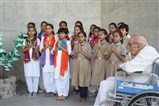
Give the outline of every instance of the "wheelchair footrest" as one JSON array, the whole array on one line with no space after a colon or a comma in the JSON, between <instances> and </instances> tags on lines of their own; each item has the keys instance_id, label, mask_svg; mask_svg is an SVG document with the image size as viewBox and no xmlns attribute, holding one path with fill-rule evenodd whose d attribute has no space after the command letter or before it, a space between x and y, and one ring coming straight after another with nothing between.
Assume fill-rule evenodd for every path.
<instances>
[{"instance_id":1,"label":"wheelchair footrest","mask_svg":"<svg viewBox=\"0 0 159 106\"><path fill-rule=\"evenodd\" d=\"M153 84L147 84L143 83L131 82L123 80L117 80L116 85L116 91L121 93L136 94L148 91L156 91L157 93L158 89L158 86Z\"/></svg>"}]
</instances>

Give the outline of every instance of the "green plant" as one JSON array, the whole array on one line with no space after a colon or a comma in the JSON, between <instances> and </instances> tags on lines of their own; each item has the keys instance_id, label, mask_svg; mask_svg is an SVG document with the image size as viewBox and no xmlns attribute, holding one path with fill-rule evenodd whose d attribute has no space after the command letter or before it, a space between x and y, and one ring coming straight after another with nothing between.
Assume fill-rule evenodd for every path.
<instances>
[{"instance_id":1,"label":"green plant","mask_svg":"<svg viewBox=\"0 0 159 106\"><path fill-rule=\"evenodd\" d=\"M7 53L6 54L6 50L3 49L2 32L1 34L0 32L0 65L2 68L0 69L4 69L1 71L10 71L12 67L13 63L14 62L18 60L18 58L19 60L21 56L19 54L20 51L22 46L23 41L27 35L23 34L23 33L17 36L19 37L13 41L14 43L13 49Z\"/></svg>"}]
</instances>

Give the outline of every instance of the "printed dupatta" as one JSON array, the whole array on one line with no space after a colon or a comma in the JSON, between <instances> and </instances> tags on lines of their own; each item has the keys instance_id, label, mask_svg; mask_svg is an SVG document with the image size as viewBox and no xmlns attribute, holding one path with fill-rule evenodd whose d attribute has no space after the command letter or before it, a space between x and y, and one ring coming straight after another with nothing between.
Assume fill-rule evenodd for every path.
<instances>
[{"instance_id":1,"label":"printed dupatta","mask_svg":"<svg viewBox=\"0 0 159 106\"><path fill-rule=\"evenodd\" d=\"M29 47L30 45L30 41L32 43L35 48L33 48L32 53L32 59L35 61L39 60L39 52L38 51L34 51L36 50L34 49L38 47L37 42L37 37L34 37L34 38L30 40L27 38L26 37L25 47ZM23 61L25 62L23 63L27 63L30 62L30 54L28 49L25 53Z\"/></svg>"}]
</instances>

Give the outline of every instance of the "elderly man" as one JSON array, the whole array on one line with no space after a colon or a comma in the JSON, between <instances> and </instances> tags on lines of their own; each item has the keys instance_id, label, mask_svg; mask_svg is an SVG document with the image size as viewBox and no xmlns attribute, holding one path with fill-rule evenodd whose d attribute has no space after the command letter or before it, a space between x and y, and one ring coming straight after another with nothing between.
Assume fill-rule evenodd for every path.
<instances>
[{"instance_id":1,"label":"elderly man","mask_svg":"<svg viewBox=\"0 0 159 106\"><path fill-rule=\"evenodd\" d=\"M152 71L152 64L155 59L159 57L159 55L155 49L155 48L152 47L148 45L146 38L142 35L135 35L133 36L132 36L129 42L129 47L131 55L134 57L132 60L127 62L120 65L120 69L121 68L126 71L129 75L128 77L127 77L129 81L143 82L142 83L146 82L151 78L147 75L137 74L133 73L137 71L142 71L142 73L151 73ZM109 92L113 92L115 81L115 77L110 77L105 80L101 82L98 94L96 98L94 106L113 106L113 103L109 101L107 101L107 93Z\"/></svg>"}]
</instances>

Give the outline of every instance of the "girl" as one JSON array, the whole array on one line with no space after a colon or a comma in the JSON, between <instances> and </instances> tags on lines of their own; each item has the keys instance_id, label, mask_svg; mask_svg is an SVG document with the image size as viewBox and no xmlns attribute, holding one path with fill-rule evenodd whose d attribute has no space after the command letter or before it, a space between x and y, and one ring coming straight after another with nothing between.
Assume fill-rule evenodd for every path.
<instances>
[{"instance_id":1,"label":"girl","mask_svg":"<svg viewBox=\"0 0 159 106\"><path fill-rule=\"evenodd\" d=\"M28 36L29 37L24 40L22 48L22 52L24 53L24 71L27 87L29 92L28 97L31 97L33 95L35 98L37 95L38 86L40 74L39 59L39 50L40 42L38 38L37 37L37 32L35 28L36 27L30 26L32 27L28 27L28 32L27 34Z\"/></svg>"},{"instance_id":2,"label":"girl","mask_svg":"<svg viewBox=\"0 0 159 106\"><path fill-rule=\"evenodd\" d=\"M90 26L90 30L88 38L88 42L90 42L93 37L93 29L97 26L93 24Z\"/></svg>"},{"instance_id":3,"label":"girl","mask_svg":"<svg viewBox=\"0 0 159 106\"><path fill-rule=\"evenodd\" d=\"M83 25L81 21L76 21L75 26L77 25L80 26L82 31L84 31Z\"/></svg>"},{"instance_id":4,"label":"girl","mask_svg":"<svg viewBox=\"0 0 159 106\"><path fill-rule=\"evenodd\" d=\"M86 36L85 32L80 32L78 35L79 43L75 45L74 49L72 53L73 56L72 57L76 63L73 67L73 72L74 70L77 74L76 78L77 80L73 82L72 83L76 85L79 85L80 97L80 102L84 103L85 102L86 102L88 87L90 84L91 71L90 64L91 53L91 49L88 43L86 43Z\"/></svg>"},{"instance_id":5,"label":"girl","mask_svg":"<svg viewBox=\"0 0 159 106\"><path fill-rule=\"evenodd\" d=\"M72 67L76 65L76 64L75 60L70 59L72 60L70 61L71 63L71 67L72 65L71 70L71 79L72 77L71 81L71 85L75 86L74 87L72 95L73 94L77 94L78 92L78 86L76 82L77 82L77 77L78 73L76 71L75 72L73 68L77 69L75 68L77 67ZM74 35L71 40L72 51L73 49L74 51L74 45L78 44L78 33L82 31L82 30L81 26L77 25L74 27Z\"/></svg>"},{"instance_id":6,"label":"girl","mask_svg":"<svg viewBox=\"0 0 159 106\"><path fill-rule=\"evenodd\" d=\"M98 44L98 38L100 27L94 27L93 30L93 37L90 42L90 43L92 50L94 46L97 42Z\"/></svg>"},{"instance_id":7,"label":"girl","mask_svg":"<svg viewBox=\"0 0 159 106\"><path fill-rule=\"evenodd\" d=\"M117 31L117 27L116 23L110 23L109 26L109 32L108 37L110 45L112 42L112 37L113 39L112 34L116 29Z\"/></svg>"},{"instance_id":8,"label":"girl","mask_svg":"<svg viewBox=\"0 0 159 106\"><path fill-rule=\"evenodd\" d=\"M51 24L47 24L46 27L46 35L42 38L41 45L41 53L42 51L41 63L43 74L43 78L44 86L46 91L46 95L45 95L46 97L51 96L55 96L56 91L55 87L54 76L54 72L53 59L53 55L51 53L51 49L52 51L55 42L55 38L53 34L53 25Z\"/></svg>"},{"instance_id":9,"label":"girl","mask_svg":"<svg viewBox=\"0 0 159 106\"><path fill-rule=\"evenodd\" d=\"M98 39L99 33L100 28L96 26L96 27L93 28L93 37L89 43L91 47L91 54L94 54L93 47L94 49L94 45L98 43L99 37ZM89 97L95 96L95 93L97 90L96 86L91 86L88 88L90 93L89 92ZM93 67L93 57L91 57L91 71Z\"/></svg>"},{"instance_id":10,"label":"girl","mask_svg":"<svg viewBox=\"0 0 159 106\"><path fill-rule=\"evenodd\" d=\"M81 30L82 32L82 30L81 26L77 25L74 27L74 35L72 37L71 42L72 50L76 42L77 44L78 42L78 34Z\"/></svg>"},{"instance_id":11,"label":"girl","mask_svg":"<svg viewBox=\"0 0 159 106\"><path fill-rule=\"evenodd\" d=\"M68 30L65 28L60 28L58 31L59 40L56 42L53 50L54 57L54 61L55 77L55 83L58 95L57 100L61 100L64 101L68 95L69 89L69 81L70 75L69 70L70 72L69 67L69 56L71 52L71 46L70 41L67 40L66 37L68 33Z\"/></svg>"},{"instance_id":12,"label":"girl","mask_svg":"<svg viewBox=\"0 0 159 106\"><path fill-rule=\"evenodd\" d=\"M122 33L118 30L117 30L113 32L113 42L106 51L107 57L106 55L106 59L108 59L109 63L108 62L107 75L106 73L108 79L109 76L114 76L116 71L118 68L120 63L124 62L126 53L126 49L124 45L120 43L122 43Z\"/></svg>"},{"instance_id":13,"label":"girl","mask_svg":"<svg viewBox=\"0 0 159 106\"><path fill-rule=\"evenodd\" d=\"M94 46L94 50L95 52L93 54L94 62L92 70L92 74L91 83L92 86L96 86L96 88L98 88L100 84L101 81L105 79L105 74L106 66L105 68L106 62L105 58L106 56L105 52L109 45L109 44L106 40L107 35L107 31L104 29L100 29L99 32L99 38L98 36L99 40L98 43ZM94 95L95 95L95 91L94 93L91 94Z\"/></svg>"},{"instance_id":14,"label":"girl","mask_svg":"<svg viewBox=\"0 0 159 106\"><path fill-rule=\"evenodd\" d=\"M41 41L42 37L45 36L46 31L46 27L47 23L46 21L42 21L41 24L41 30L39 34L38 35L39 40Z\"/></svg>"}]
</instances>

